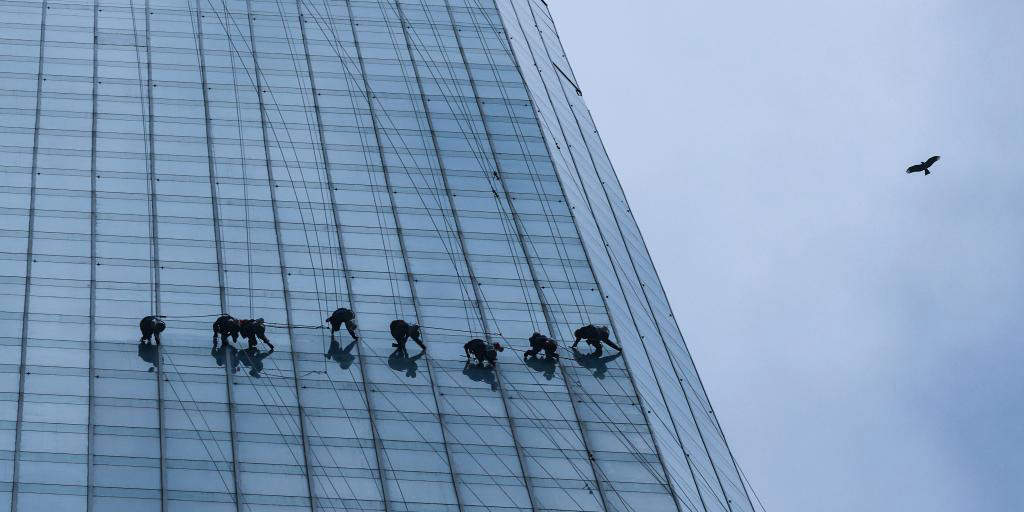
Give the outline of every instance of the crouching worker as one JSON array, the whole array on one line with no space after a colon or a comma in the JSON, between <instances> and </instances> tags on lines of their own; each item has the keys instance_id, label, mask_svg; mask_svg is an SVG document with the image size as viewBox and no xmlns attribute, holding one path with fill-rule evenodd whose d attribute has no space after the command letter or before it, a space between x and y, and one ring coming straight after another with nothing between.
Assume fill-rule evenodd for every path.
<instances>
[{"instance_id":1,"label":"crouching worker","mask_svg":"<svg viewBox=\"0 0 1024 512\"><path fill-rule=\"evenodd\" d=\"M390 332L395 340L394 347L397 347L396 352L407 356L406 343L410 337L424 352L426 348L421 338L420 330L420 326L416 324L410 324L403 320L398 319L391 322L390 327Z\"/></svg>"},{"instance_id":2,"label":"crouching worker","mask_svg":"<svg viewBox=\"0 0 1024 512\"><path fill-rule=\"evenodd\" d=\"M497 353L504 350L500 343L496 343L479 339L472 339L464 345L465 353L468 360L471 356L476 357L479 365L488 362L493 366L496 364L497 357Z\"/></svg>"},{"instance_id":3,"label":"crouching worker","mask_svg":"<svg viewBox=\"0 0 1024 512\"><path fill-rule=\"evenodd\" d=\"M263 318L256 319L242 320L240 324L240 333L242 337L248 340L249 344L249 348L255 348L259 340L263 341L273 352L274 346L267 337L265 324Z\"/></svg>"},{"instance_id":4,"label":"crouching worker","mask_svg":"<svg viewBox=\"0 0 1024 512\"><path fill-rule=\"evenodd\" d=\"M354 320L354 313L350 310L346 308L339 308L333 312L331 316L324 320L331 324L331 332L332 340L334 337L334 333L338 332L343 323L351 336L353 341L358 341L358 337L356 333L357 326Z\"/></svg>"},{"instance_id":5,"label":"crouching worker","mask_svg":"<svg viewBox=\"0 0 1024 512\"><path fill-rule=\"evenodd\" d=\"M142 335L139 341L140 343L148 343L153 339L155 339L155 344L160 345L160 335L166 328L165 322L160 318L156 316L147 316L142 319L139 325Z\"/></svg>"},{"instance_id":6,"label":"crouching worker","mask_svg":"<svg viewBox=\"0 0 1024 512\"><path fill-rule=\"evenodd\" d=\"M213 334L213 347L216 348L218 335L220 336L223 345L227 345L229 336L233 342L237 343L239 337L241 324L239 320L230 315L224 314L216 319L212 326Z\"/></svg>"},{"instance_id":7,"label":"crouching worker","mask_svg":"<svg viewBox=\"0 0 1024 512\"><path fill-rule=\"evenodd\" d=\"M558 346L556 341L551 339L546 336L536 332L529 338L531 349L525 352L524 359L535 358L543 350L547 359L558 359L559 355L557 353Z\"/></svg>"},{"instance_id":8,"label":"crouching worker","mask_svg":"<svg viewBox=\"0 0 1024 512\"><path fill-rule=\"evenodd\" d=\"M621 347L617 344L609 339L610 334L607 326L596 326L591 324L575 330L575 335L576 339L571 348L575 348L581 340L584 340L595 349L593 353L599 357L603 350L603 344L607 344L621 353Z\"/></svg>"}]
</instances>

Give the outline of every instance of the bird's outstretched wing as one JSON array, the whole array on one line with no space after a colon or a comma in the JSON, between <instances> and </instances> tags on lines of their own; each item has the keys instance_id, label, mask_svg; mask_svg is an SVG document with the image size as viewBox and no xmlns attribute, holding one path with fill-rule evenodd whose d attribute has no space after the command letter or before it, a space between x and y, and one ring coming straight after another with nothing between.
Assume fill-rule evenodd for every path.
<instances>
[{"instance_id":1,"label":"bird's outstretched wing","mask_svg":"<svg viewBox=\"0 0 1024 512\"><path fill-rule=\"evenodd\" d=\"M929 167L939 160L940 156L936 155L931 157L924 162L926 166L930 166Z\"/></svg>"}]
</instances>

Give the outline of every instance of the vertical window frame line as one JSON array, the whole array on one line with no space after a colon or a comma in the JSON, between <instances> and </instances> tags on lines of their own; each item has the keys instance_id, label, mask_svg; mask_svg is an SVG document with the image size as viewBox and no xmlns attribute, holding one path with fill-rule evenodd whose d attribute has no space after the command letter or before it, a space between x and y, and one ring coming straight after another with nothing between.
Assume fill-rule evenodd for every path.
<instances>
[{"instance_id":1,"label":"vertical window frame line","mask_svg":"<svg viewBox=\"0 0 1024 512\"><path fill-rule=\"evenodd\" d=\"M146 64L146 98L147 104L146 121L148 132L146 144L147 148L147 161L149 184L148 198L151 248L152 294L152 310L150 314L160 315L161 308L160 291L160 267L158 217L155 161L154 111L151 33L150 0L144 1ZM166 416L164 404L163 387L164 378L162 364L158 364L154 375L156 380L158 411L160 467L160 489L161 511L166 512L168 508L167 485L166 438ZM162 362L163 356L161 346L156 347L158 362ZM135 5L129 5L133 12L133 20ZM138 44L136 35L134 44Z\"/></svg>"},{"instance_id":2,"label":"vertical window frame line","mask_svg":"<svg viewBox=\"0 0 1024 512\"><path fill-rule=\"evenodd\" d=\"M99 0L93 0L93 49L92 69L93 73L91 103L92 108L91 121L90 176L90 226L90 285L89 306L88 405L86 459L87 470L86 512L93 512L94 474L93 468L94 458L95 416L95 382L96 378L95 359L97 284L97 227L98 221L97 160L98 94L99 77L98 72L99 44L98 40Z\"/></svg>"},{"instance_id":3,"label":"vertical window frame line","mask_svg":"<svg viewBox=\"0 0 1024 512\"><path fill-rule=\"evenodd\" d=\"M510 213L520 247L523 252L531 278L540 303L545 323L550 333L557 332L528 249L525 239L525 228L522 224L512 200L511 195L504 183L504 170L497 156L497 151L487 117L484 110L476 79L472 75L469 64L449 1L445 0L446 9L448 13L459 49L463 66L465 68L490 151L490 156L493 161L495 170L499 177L495 185L501 189ZM590 444L588 430L584 425L578 409L576 399L566 370L559 360L558 364L570 403L587 457L602 506L605 511L613 510L610 506ZM422 98L426 97L417 71L417 80L420 84ZM415 57L411 56L415 70ZM504 222L500 217L503 214L499 213L499 221ZM406 24L403 17L403 31ZM509 416L509 422L514 421ZM482 49L487 53L487 48Z\"/></svg>"},{"instance_id":4,"label":"vertical window frame line","mask_svg":"<svg viewBox=\"0 0 1024 512\"><path fill-rule=\"evenodd\" d=\"M217 261L219 296L222 313L227 310L226 271L224 259L219 210L219 199L216 181L217 177L214 146L212 140L212 120L210 107L203 25L202 0L197 0L195 14L198 61L204 108L205 143L207 147L208 169L211 193L211 203L215 250ZM243 512L241 493L241 479L238 458L238 439L235 418L233 392L233 382L234 354L225 347L225 383L231 454L231 463L234 489L233 496L235 503L236 512ZM191 0L187 1L191 11ZM222 471L214 465L217 472ZM214 339L216 344L216 333Z\"/></svg>"},{"instance_id":5,"label":"vertical window frame line","mask_svg":"<svg viewBox=\"0 0 1024 512\"><path fill-rule=\"evenodd\" d=\"M18 403L16 416L11 485L11 498L10 508L11 512L17 512L20 472L21 440L23 432L27 349L33 250L34 228L36 212L37 179L42 100L43 66L45 57L46 15L48 8L48 0L43 0L41 5L39 46L37 76L36 98L30 182L30 197L26 252L26 268L23 303L20 362L19 367Z\"/></svg>"},{"instance_id":6,"label":"vertical window frame line","mask_svg":"<svg viewBox=\"0 0 1024 512\"><path fill-rule=\"evenodd\" d=\"M249 46L253 61L253 72L260 113L260 119L271 206L282 285L282 290L289 341L289 351L291 355L293 379L296 392L296 406L298 413L299 434L303 451L303 468L307 485L308 502L311 512L315 512L314 497L311 492L312 488L310 484L312 472L308 439L305 432L306 421L304 408L299 395L300 386L298 372L295 345L296 341L287 271L282 240L281 225L278 211L270 144L267 125L269 119L263 94L263 85L256 43L252 0L245 0L247 23L249 27ZM240 499L238 507L243 506Z\"/></svg>"},{"instance_id":7,"label":"vertical window frame line","mask_svg":"<svg viewBox=\"0 0 1024 512\"><path fill-rule=\"evenodd\" d=\"M366 359L362 346L357 345L356 349L363 390L374 446L384 512L391 512L391 505L390 494L386 480L386 473L382 443L376 423L374 408L371 398L372 396L366 370ZM353 35L353 42L363 79L365 92L374 132L376 144L383 157L383 150L380 143L380 133L377 122L377 115L372 103L372 95L366 74L366 70L358 35L354 26L356 26L350 1L346 0L345 3L349 19L350 29ZM349 304L353 312L357 312L353 292L349 287ZM351 279L347 271L346 277L350 286ZM382 158L381 164L383 168L385 163ZM371 186L370 193L375 194ZM386 257L387 246L384 247ZM380 226L381 231L385 228Z\"/></svg>"},{"instance_id":8,"label":"vertical window frame line","mask_svg":"<svg viewBox=\"0 0 1024 512\"><path fill-rule=\"evenodd\" d=\"M147 161L149 184L149 213L151 248L152 259L151 263L152 275L152 313L159 316L161 311L160 288L160 270L159 241L155 159L154 112L152 56L151 37L151 0L144 0L146 63L146 81L147 121L148 136L146 141L147 149ZM164 378L162 364L157 364L155 374L157 391L159 434L161 511L166 512L168 508L167 485L166 436L166 416L164 404L163 387ZM162 362L163 356L161 346L156 347L158 362ZM129 6L133 11L134 20L134 4ZM138 44L136 36L134 44Z\"/></svg>"},{"instance_id":9,"label":"vertical window frame line","mask_svg":"<svg viewBox=\"0 0 1024 512\"><path fill-rule=\"evenodd\" d=\"M654 446L665 475L666 483L678 511L683 512L682 506L684 503L680 493L677 493L664 455L651 427L652 424L643 397L639 392L631 366L628 357L623 358L626 371L635 395L649 429L651 441ZM516 68L523 79L524 84L528 84L525 78L522 74L522 66L516 53L511 38L511 34L505 25L505 17L501 15L501 9L496 7L499 12L499 17L503 25L507 43L509 46L509 52L516 63ZM589 252L584 244L583 247L591 273L594 277L595 282L601 297L605 310L610 312L607 299L603 289L604 287L601 282L597 277L593 261ZM522 18L519 14L515 6L515 0L508 0L508 4L512 10L515 19L525 39L524 43L530 51L531 55L536 63L537 60L532 47L526 35L526 31L522 24ZM694 487L697 491L701 506L704 510L708 510L698 484L689 458L686 458L687 465L690 472ZM551 148L551 144L546 132L541 125L541 130L549 156L554 164L554 152ZM534 97L532 89L527 85L526 89L530 103L535 112L539 112L536 101ZM565 188L561 174L557 170L557 165L555 175L561 190L568 202L568 197L565 192ZM578 221L571 207L569 212L573 219L573 225L582 244L582 235L579 231ZM574 156L570 150L569 155L576 173L579 175L579 169ZM609 322L614 332L619 332L616 324L609 313ZM548 97L549 101L553 104L551 93L548 89L546 83L543 83L544 89ZM596 222L596 216L588 200L588 207L591 217L595 219L595 227L597 227ZM556 114L555 118L564 137L564 128L560 119ZM664 397L664 393L659 384L659 392L667 406L667 401ZM587 194L582 184L582 179L578 176L581 184L580 189L582 193ZM679 431L670 415L673 422L673 429L678 437ZM604 234L598 226L598 232L604 243ZM634 328L639 334L639 329L634 318L633 320ZM645 349L645 356L649 361L651 357L647 354ZM633 313L630 307L629 314L632 319ZM682 442L680 439L680 446L682 450ZM616 272L616 278L618 281L618 276ZM611 262L611 256L609 255L609 259ZM540 122L539 115L538 122Z\"/></svg>"}]
</instances>

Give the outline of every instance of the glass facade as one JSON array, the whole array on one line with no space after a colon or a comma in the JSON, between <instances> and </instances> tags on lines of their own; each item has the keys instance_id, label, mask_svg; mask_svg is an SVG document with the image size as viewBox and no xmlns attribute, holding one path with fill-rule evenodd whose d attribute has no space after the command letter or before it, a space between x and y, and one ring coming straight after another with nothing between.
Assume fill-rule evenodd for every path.
<instances>
[{"instance_id":1,"label":"glass facade","mask_svg":"<svg viewBox=\"0 0 1024 512\"><path fill-rule=\"evenodd\" d=\"M0 5L0 199L0 511L168 511L752 511L749 499L542 0L7 0ZM211 322L224 311L240 318L265 318L275 350L211 345ZM625 352L569 351L574 329L589 323L609 326ZM421 324L429 351L396 354L388 326L396 317ZM506 344L496 368L467 364L462 345L472 337ZM537 330L561 341L561 361L522 360L527 338ZM323 319L339 306L356 312L361 340L353 343L344 330L333 339ZM138 343L139 320L148 314L166 317L161 346Z\"/></svg>"}]
</instances>

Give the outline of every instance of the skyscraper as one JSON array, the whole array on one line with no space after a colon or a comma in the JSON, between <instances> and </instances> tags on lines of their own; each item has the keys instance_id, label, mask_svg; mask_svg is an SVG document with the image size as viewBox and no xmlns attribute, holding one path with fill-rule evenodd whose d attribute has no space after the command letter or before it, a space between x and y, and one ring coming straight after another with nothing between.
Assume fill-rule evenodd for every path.
<instances>
[{"instance_id":1,"label":"skyscraper","mask_svg":"<svg viewBox=\"0 0 1024 512\"><path fill-rule=\"evenodd\" d=\"M752 506L542 0L6 0L0 7L1 145L0 360L0 510L175 511L480 511L484 510L749 511ZM270 346L221 345L210 328L221 313L266 320ZM428 351L395 352L388 324L396 318L420 324ZM570 347L577 327L604 324L623 350ZM505 345L496 367L467 362L462 344L473 338ZM522 356L534 331L559 340L560 360ZM324 319L341 306L354 311L360 340L328 330ZM139 342L139 320L149 314L165 317L161 346Z\"/></svg>"}]
</instances>

